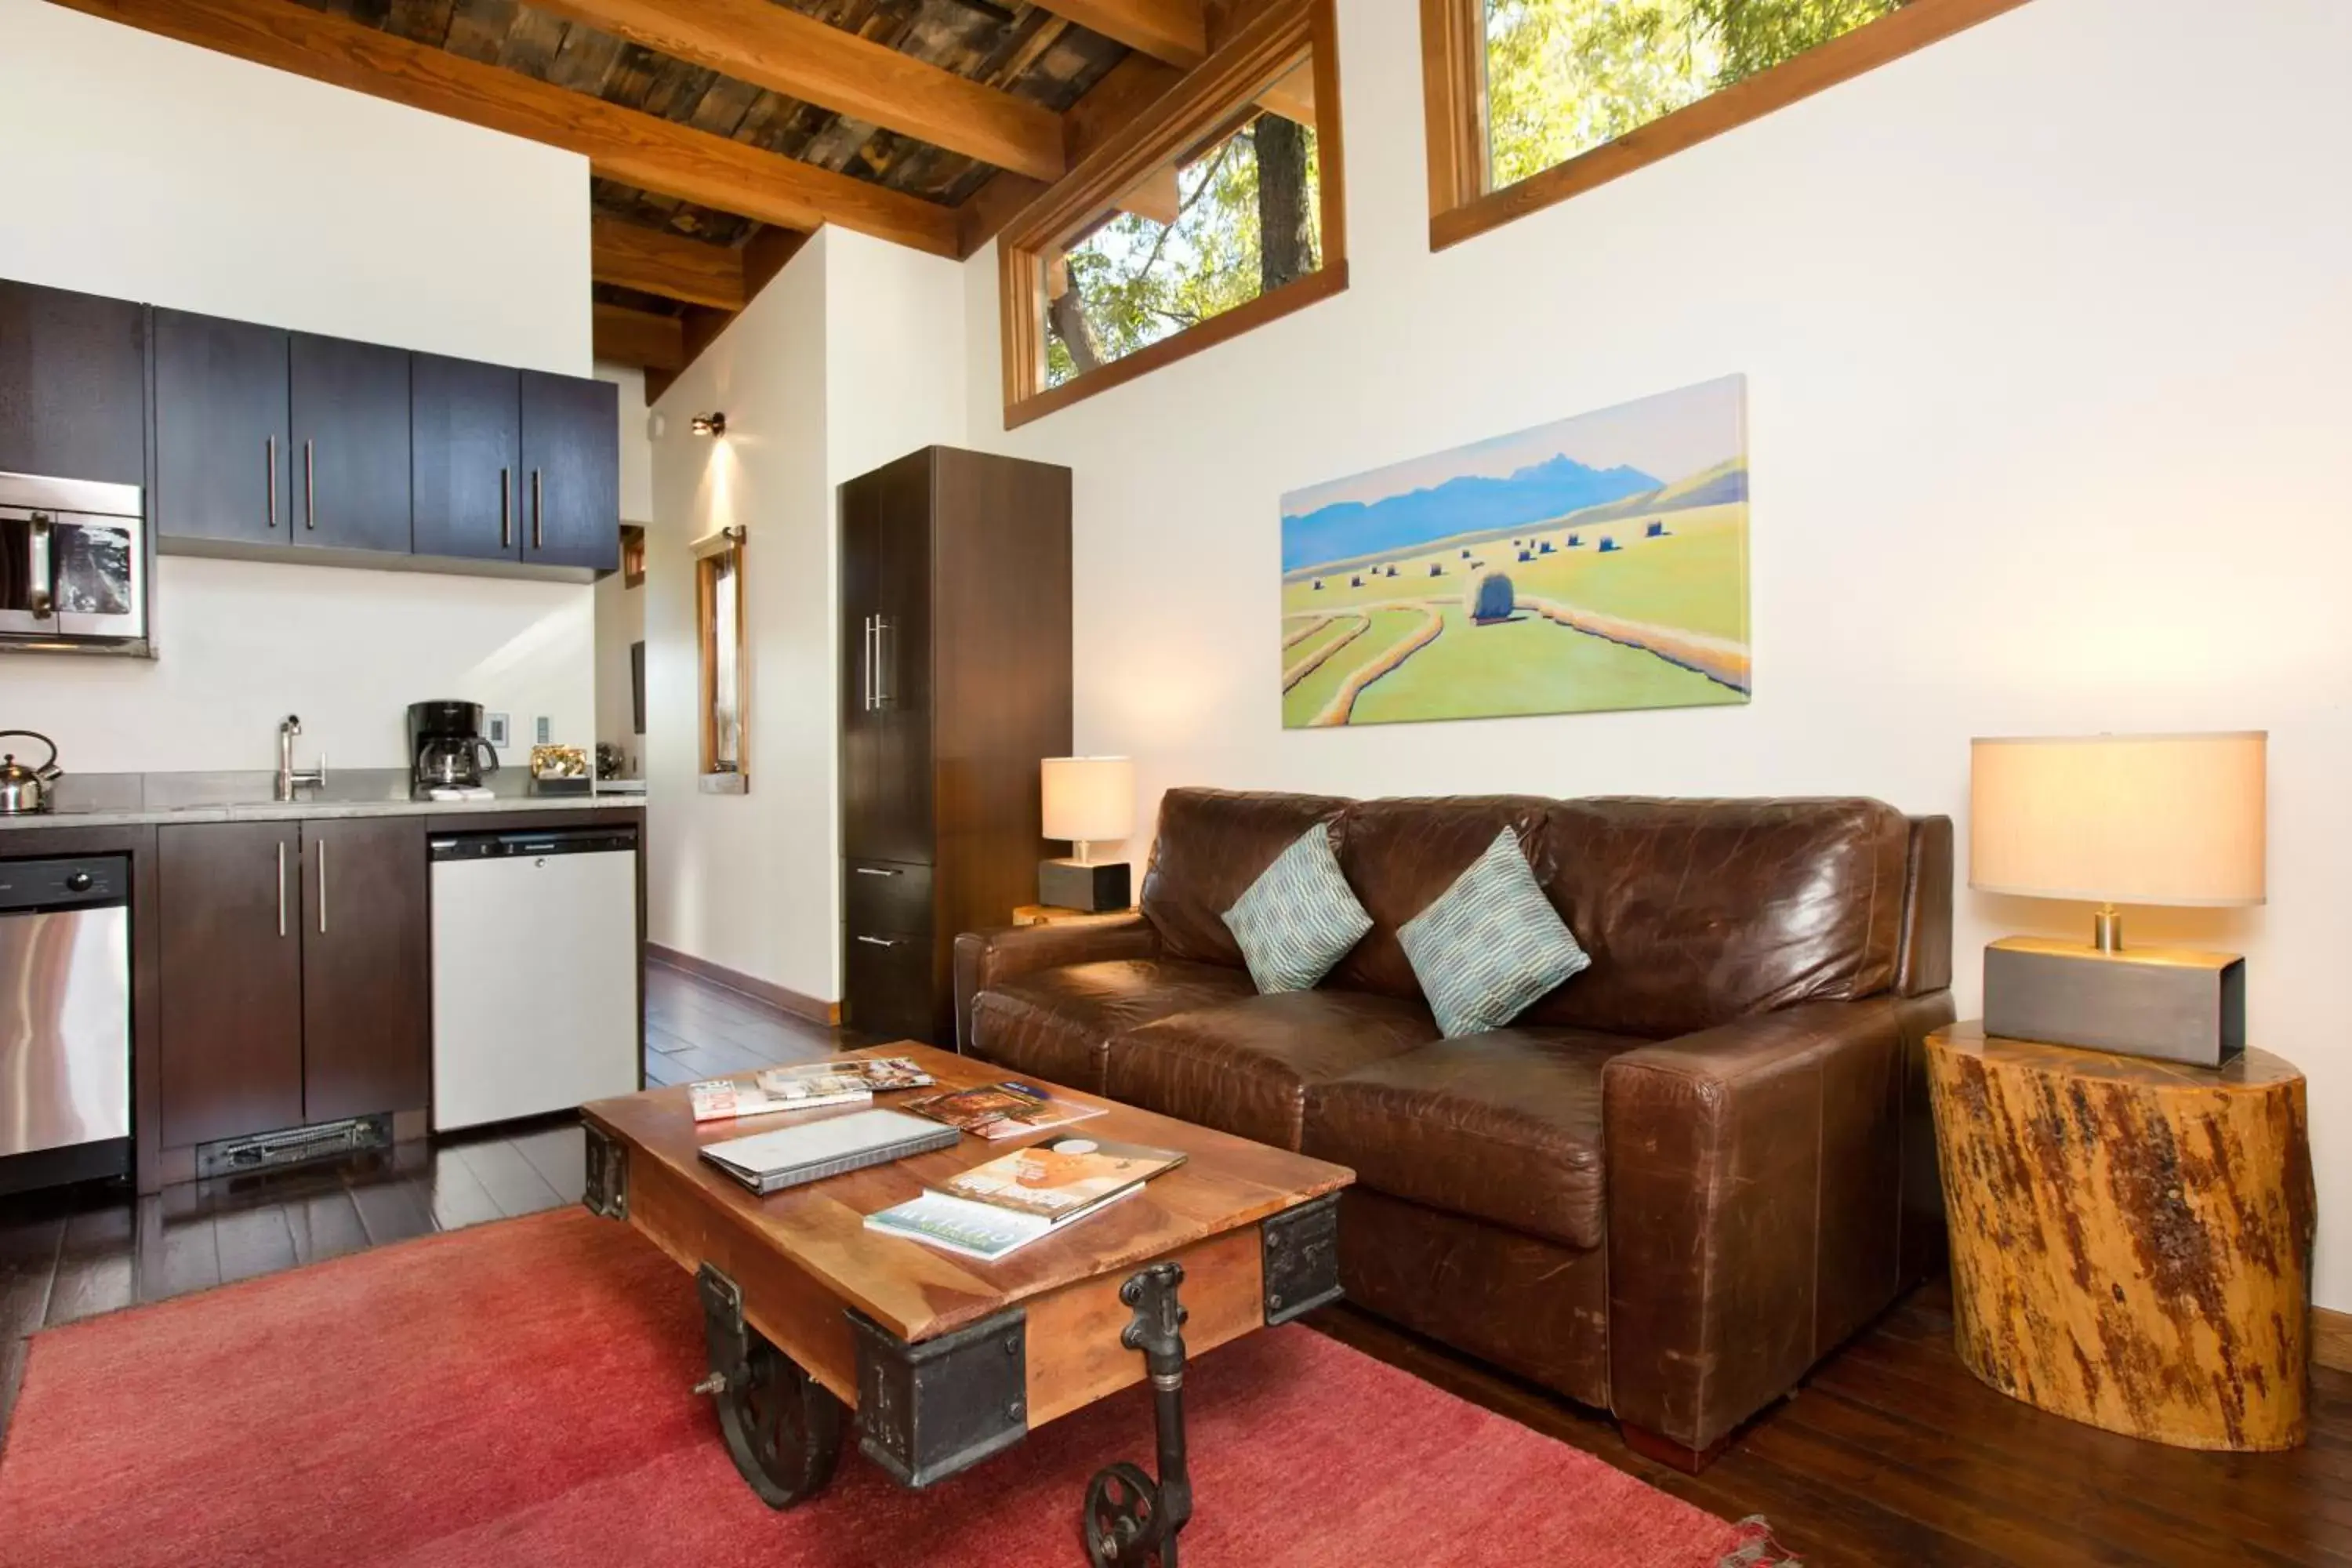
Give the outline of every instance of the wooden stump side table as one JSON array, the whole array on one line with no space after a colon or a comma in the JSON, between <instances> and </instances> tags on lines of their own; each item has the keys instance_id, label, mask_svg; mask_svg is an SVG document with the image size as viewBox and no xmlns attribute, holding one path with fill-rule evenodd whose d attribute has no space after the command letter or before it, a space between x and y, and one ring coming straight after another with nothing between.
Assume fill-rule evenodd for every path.
<instances>
[{"instance_id":1,"label":"wooden stump side table","mask_svg":"<svg viewBox=\"0 0 2352 1568\"><path fill-rule=\"evenodd\" d=\"M1971 1021L1930 1035L1927 1057L1948 1219L1958 1353L1979 1380L2030 1405L2109 1430L2189 1448L2249 1451L2293 1448L2305 1438L2310 1336L2308 1275L2315 1212L2303 1076L2284 1059L2251 1049L2217 1069L1987 1036Z\"/></svg>"}]
</instances>

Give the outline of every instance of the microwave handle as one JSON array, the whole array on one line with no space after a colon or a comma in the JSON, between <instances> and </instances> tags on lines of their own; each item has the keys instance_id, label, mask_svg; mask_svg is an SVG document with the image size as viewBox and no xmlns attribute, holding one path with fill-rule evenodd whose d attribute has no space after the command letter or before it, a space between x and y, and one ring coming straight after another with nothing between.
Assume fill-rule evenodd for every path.
<instances>
[{"instance_id":1,"label":"microwave handle","mask_svg":"<svg viewBox=\"0 0 2352 1568\"><path fill-rule=\"evenodd\" d=\"M36 618L47 618L55 613L55 576L52 540L53 520L46 514L34 513L27 532L28 608Z\"/></svg>"}]
</instances>

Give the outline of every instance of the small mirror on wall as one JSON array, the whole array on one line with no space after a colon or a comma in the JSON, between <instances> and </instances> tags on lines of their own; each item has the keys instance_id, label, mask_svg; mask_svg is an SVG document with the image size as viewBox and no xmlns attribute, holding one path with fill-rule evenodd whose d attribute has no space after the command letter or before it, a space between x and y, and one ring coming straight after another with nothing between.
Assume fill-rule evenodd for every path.
<instances>
[{"instance_id":1,"label":"small mirror on wall","mask_svg":"<svg viewBox=\"0 0 2352 1568\"><path fill-rule=\"evenodd\" d=\"M742 794L748 791L748 669L743 584L746 529L727 528L694 544L698 642L699 656L699 789L705 794Z\"/></svg>"}]
</instances>

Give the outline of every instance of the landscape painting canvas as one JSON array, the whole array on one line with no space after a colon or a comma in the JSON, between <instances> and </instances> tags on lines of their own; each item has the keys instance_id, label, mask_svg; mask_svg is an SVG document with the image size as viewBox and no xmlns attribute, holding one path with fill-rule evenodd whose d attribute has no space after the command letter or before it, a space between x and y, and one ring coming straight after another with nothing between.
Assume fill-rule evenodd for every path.
<instances>
[{"instance_id":1,"label":"landscape painting canvas","mask_svg":"<svg viewBox=\"0 0 2352 1568\"><path fill-rule=\"evenodd\" d=\"M1744 703L1750 695L1745 376L1729 376L1290 493L1282 501L1282 672L1284 724L1290 728Z\"/></svg>"}]
</instances>

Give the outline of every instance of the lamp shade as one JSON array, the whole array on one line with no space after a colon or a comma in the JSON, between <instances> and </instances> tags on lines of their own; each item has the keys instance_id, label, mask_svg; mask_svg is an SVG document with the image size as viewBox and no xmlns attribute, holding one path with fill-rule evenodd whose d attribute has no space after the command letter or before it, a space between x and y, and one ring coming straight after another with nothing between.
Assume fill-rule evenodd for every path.
<instances>
[{"instance_id":1,"label":"lamp shade","mask_svg":"<svg viewBox=\"0 0 2352 1568\"><path fill-rule=\"evenodd\" d=\"M2265 731L2201 734L1974 740L1972 745L1969 885L1982 891L2160 906L2257 905L2265 900Z\"/></svg>"},{"instance_id":2,"label":"lamp shade","mask_svg":"<svg viewBox=\"0 0 2352 1568\"><path fill-rule=\"evenodd\" d=\"M1042 761L1043 837L1049 839L1103 842L1123 840L1133 831L1135 816L1135 780L1133 762L1125 756L1047 758Z\"/></svg>"}]
</instances>

